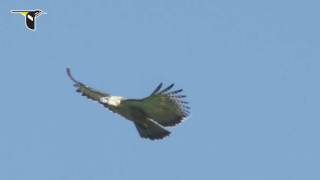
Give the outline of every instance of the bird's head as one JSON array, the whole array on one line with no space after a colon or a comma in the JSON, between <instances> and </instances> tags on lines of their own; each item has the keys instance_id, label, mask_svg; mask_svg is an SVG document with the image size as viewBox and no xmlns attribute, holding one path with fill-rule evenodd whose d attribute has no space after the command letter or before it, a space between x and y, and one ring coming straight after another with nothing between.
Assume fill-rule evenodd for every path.
<instances>
[{"instance_id":1,"label":"bird's head","mask_svg":"<svg viewBox=\"0 0 320 180\"><path fill-rule=\"evenodd\" d=\"M36 13L35 14L36 17L37 15L37 17L43 14L45 14L47 13L41 10L36 10L32 12Z\"/></svg>"},{"instance_id":2,"label":"bird's head","mask_svg":"<svg viewBox=\"0 0 320 180\"><path fill-rule=\"evenodd\" d=\"M107 104L111 106L118 106L122 103L121 102L124 98L125 97L117 96L108 96L100 98L100 102L104 104Z\"/></svg>"}]
</instances>

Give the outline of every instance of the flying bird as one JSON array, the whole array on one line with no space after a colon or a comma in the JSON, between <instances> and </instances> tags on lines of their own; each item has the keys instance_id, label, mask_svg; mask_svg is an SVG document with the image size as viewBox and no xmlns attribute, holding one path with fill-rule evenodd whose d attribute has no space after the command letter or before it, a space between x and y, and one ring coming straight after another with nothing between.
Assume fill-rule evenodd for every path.
<instances>
[{"instance_id":1,"label":"flying bird","mask_svg":"<svg viewBox=\"0 0 320 180\"><path fill-rule=\"evenodd\" d=\"M174 84L162 89L163 83L160 83L150 95L141 99L127 99L121 96L113 96L108 93L97 90L86 85L74 79L69 68L66 69L68 77L74 82L77 92L81 93L81 95L86 97L99 103L113 112L116 113L133 122L138 132L142 138L147 138L152 140L161 139L169 135L171 133L165 127L175 126L181 122L188 116L190 108L188 102L184 101L185 95L180 94L183 90L181 89L170 91L173 88Z\"/></svg>"}]
</instances>

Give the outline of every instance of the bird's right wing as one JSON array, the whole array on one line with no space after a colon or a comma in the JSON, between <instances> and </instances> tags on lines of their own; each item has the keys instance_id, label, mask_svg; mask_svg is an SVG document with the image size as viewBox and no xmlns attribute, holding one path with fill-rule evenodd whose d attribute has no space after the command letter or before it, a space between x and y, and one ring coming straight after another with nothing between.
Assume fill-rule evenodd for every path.
<instances>
[{"instance_id":1,"label":"bird's right wing","mask_svg":"<svg viewBox=\"0 0 320 180\"><path fill-rule=\"evenodd\" d=\"M100 91L92 88L84 84L83 83L76 80L75 80L71 74L71 70L68 68L66 69L68 77L76 84L73 85L77 88L76 91L77 92L81 93L81 95L87 97L87 98L98 102L106 107L110 109L107 105L107 104L101 102L101 98L110 96L110 94L103 92Z\"/></svg>"},{"instance_id":2,"label":"bird's right wing","mask_svg":"<svg viewBox=\"0 0 320 180\"><path fill-rule=\"evenodd\" d=\"M134 103L134 106L136 106L143 110L147 117L153 120L161 125L166 127L169 126L173 126L181 122L185 118L189 115L190 106L188 106L188 102L184 101L185 95L181 95L182 89L174 90L175 91L170 91L175 84L173 84L161 90L162 86L162 83L157 86L157 87L151 94L151 95L145 98L138 100L126 100L126 102Z\"/></svg>"}]
</instances>

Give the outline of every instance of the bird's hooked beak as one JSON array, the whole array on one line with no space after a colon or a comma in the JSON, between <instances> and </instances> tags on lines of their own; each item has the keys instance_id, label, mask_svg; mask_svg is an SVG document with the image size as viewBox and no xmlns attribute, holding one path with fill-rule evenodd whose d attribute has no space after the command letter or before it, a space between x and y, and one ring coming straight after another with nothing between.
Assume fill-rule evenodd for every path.
<instances>
[{"instance_id":1,"label":"bird's hooked beak","mask_svg":"<svg viewBox=\"0 0 320 180\"><path fill-rule=\"evenodd\" d=\"M41 10L37 10L36 16L41 16L39 15L47 14L47 13Z\"/></svg>"}]
</instances>

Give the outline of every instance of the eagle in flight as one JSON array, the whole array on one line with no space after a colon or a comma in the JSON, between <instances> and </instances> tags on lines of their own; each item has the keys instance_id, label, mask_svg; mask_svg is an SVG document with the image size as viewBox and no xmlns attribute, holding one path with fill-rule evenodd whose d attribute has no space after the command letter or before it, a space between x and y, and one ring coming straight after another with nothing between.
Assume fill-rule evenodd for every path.
<instances>
[{"instance_id":1,"label":"eagle in flight","mask_svg":"<svg viewBox=\"0 0 320 180\"><path fill-rule=\"evenodd\" d=\"M183 100L186 96L179 93L183 91L182 89L170 91L175 84L172 84L166 88L162 89L163 84L161 83L157 86L155 90L147 97L140 99L126 99L120 96L113 96L108 93L102 92L86 85L74 79L69 68L67 68L67 74L71 80L75 83L76 91L80 93L89 99L96 101L113 112L119 114L125 118L133 122L137 130L142 138L147 138L153 140L157 139L161 139L169 135L171 133L164 127L174 126L179 123L188 116L190 107L188 106L188 102Z\"/></svg>"}]
</instances>

